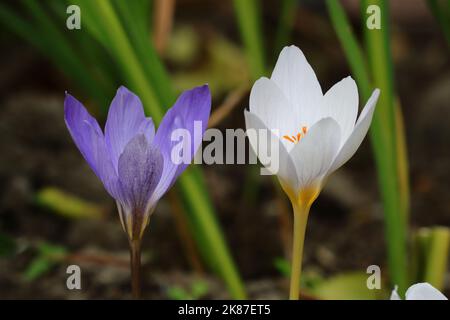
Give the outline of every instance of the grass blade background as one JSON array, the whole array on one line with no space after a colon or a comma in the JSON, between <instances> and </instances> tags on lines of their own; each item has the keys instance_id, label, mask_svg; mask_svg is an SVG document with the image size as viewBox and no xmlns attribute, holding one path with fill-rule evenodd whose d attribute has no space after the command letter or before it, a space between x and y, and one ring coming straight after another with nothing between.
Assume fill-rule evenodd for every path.
<instances>
[{"instance_id":1,"label":"grass blade background","mask_svg":"<svg viewBox=\"0 0 450 320\"><path fill-rule=\"evenodd\" d=\"M404 211L407 207L403 204L407 196L402 196L400 186L400 176L398 158L406 161L407 157L403 153L399 158L398 153L406 151L404 141L401 148L397 148L397 138L396 118L402 114L396 115L392 76L392 64L390 58L390 52L388 32L388 16L385 4L377 1L371 2L380 6L382 18L382 30L365 30L369 59L367 63L351 30L351 26L341 5L338 0L327 0L327 5L332 23L346 55L352 71L362 93L362 97L365 102L369 98L372 88L378 87L382 90L373 119L370 132L376 163L381 195L383 203L385 218L385 230L387 245L389 270L392 283L398 285L400 294L404 293L408 283L406 263L407 259L406 241L407 221L407 215ZM361 9L365 29L365 9L369 2L365 2ZM402 191L407 192L408 188ZM404 135L400 138L404 139Z\"/></svg>"},{"instance_id":2,"label":"grass blade background","mask_svg":"<svg viewBox=\"0 0 450 320\"><path fill-rule=\"evenodd\" d=\"M266 67L264 49L264 45L262 36L261 19L261 11L260 2L256 0L234 0L234 9L236 16L248 63L252 80L255 81L259 78L266 75ZM254 207L260 184L259 175L259 166L255 164L248 166L245 176L243 190L243 194L244 204L250 207Z\"/></svg>"},{"instance_id":3,"label":"grass blade background","mask_svg":"<svg viewBox=\"0 0 450 320\"><path fill-rule=\"evenodd\" d=\"M403 293L408 286L407 255L406 245L407 241L407 216L404 197L402 193L400 167L408 167L399 163L400 155L399 141L405 135L398 135L397 122L403 120L396 120L402 113L395 113L400 104L396 104L394 92L393 69L390 42L390 28L388 3L384 0L363 0L362 5L362 11L370 5L377 5L381 11L381 29L368 30L365 26L365 19L363 19L365 42L374 86L380 88L381 93L373 121L378 129L373 139L382 141L384 152L376 152L377 163L382 163L383 169L383 184L381 192L384 199L386 214L386 230L389 247L388 258L390 265L396 265L390 271L393 279L399 287L399 292ZM407 145L403 139L401 143L403 148ZM407 159L406 155L402 155L403 160ZM361 17L367 17L364 11ZM390 157L390 161L386 161L386 157Z\"/></svg>"},{"instance_id":4,"label":"grass blade background","mask_svg":"<svg viewBox=\"0 0 450 320\"><path fill-rule=\"evenodd\" d=\"M263 42L262 38L261 21L261 15L260 2L256 0L234 0L234 6L239 28L240 33L243 40L248 62L253 79L255 80L264 75L265 75L265 59Z\"/></svg>"},{"instance_id":5,"label":"grass blade background","mask_svg":"<svg viewBox=\"0 0 450 320\"><path fill-rule=\"evenodd\" d=\"M281 51L283 47L289 45L290 33L291 33L295 18L295 10L297 6L297 0L282 0L281 3L279 22L276 35L275 44L275 54L277 55Z\"/></svg>"},{"instance_id":6,"label":"grass blade background","mask_svg":"<svg viewBox=\"0 0 450 320\"><path fill-rule=\"evenodd\" d=\"M421 228L414 233L412 251L412 264L413 268L411 274L411 283L427 282L439 290L443 290L445 286L445 280L450 252L450 229L446 227L424 227L426 228Z\"/></svg>"}]
</instances>

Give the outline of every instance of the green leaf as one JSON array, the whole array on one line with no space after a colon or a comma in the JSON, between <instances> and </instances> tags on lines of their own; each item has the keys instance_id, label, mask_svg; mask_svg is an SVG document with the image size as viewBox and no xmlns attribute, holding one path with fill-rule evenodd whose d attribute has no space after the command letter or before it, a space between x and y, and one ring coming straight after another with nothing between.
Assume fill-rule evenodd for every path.
<instances>
[{"instance_id":1,"label":"green leaf","mask_svg":"<svg viewBox=\"0 0 450 320\"><path fill-rule=\"evenodd\" d=\"M274 261L274 265L278 272L285 277L288 278L290 277L291 269L290 263L285 259L283 258L276 258Z\"/></svg>"},{"instance_id":2,"label":"green leaf","mask_svg":"<svg viewBox=\"0 0 450 320\"><path fill-rule=\"evenodd\" d=\"M36 245L37 255L31 262L26 269L23 274L24 279L27 281L31 281L36 279L42 276L52 268L67 255L67 250L63 247L58 245L54 245L46 242L41 242Z\"/></svg>"},{"instance_id":3,"label":"green leaf","mask_svg":"<svg viewBox=\"0 0 450 320\"><path fill-rule=\"evenodd\" d=\"M103 216L105 209L102 207L79 198L73 195L53 187L47 187L38 191L35 197L36 203L40 206L65 217L77 219L84 218L99 218Z\"/></svg>"},{"instance_id":4,"label":"green leaf","mask_svg":"<svg viewBox=\"0 0 450 320\"><path fill-rule=\"evenodd\" d=\"M406 193L410 189L401 187L401 179L408 179L400 168L407 168L406 146L404 139L403 131L399 134L397 126L401 112L395 112L401 106L395 102L392 57L390 43L390 31L388 3L383 0L365 0L362 5L363 17L365 17L365 9L370 5L377 5L381 11L381 29L370 30L364 25L364 32L373 85L381 90L381 92L372 123L371 132L372 140L375 150L375 159L377 164L380 183L380 191L383 199L385 212L385 230L388 241L388 258L391 276L393 281L398 286L400 296L404 293L408 285L406 235L408 214L406 201L409 197ZM403 160L402 164L398 160Z\"/></svg>"},{"instance_id":5,"label":"green leaf","mask_svg":"<svg viewBox=\"0 0 450 320\"><path fill-rule=\"evenodd\" d=\"M413 274L412 282L427 282L429 283L439 290L443 290L445 285L445 278L447 271L450 249L450 229L446 227L442 227L423 228L419 229L414 235L413 248L413 255L412 264Z\"/></svg>"},{"instance_id":6,"label":"green leaf","mask_svg":"<svg viewBox=\"0 0 450 320\"><path fill-rule=\"evenodd\" d=\"M67 254L67 250L62 246L58 245L54 245L46 242L40 242L37 247L39 254L46 257L47 258L56 259L60 259L66 255Z\"/></svg>"},{"instance_id":7,"label":"green leaf","mask_svg":"<svg viewBox=\"0 0 450 320\"><path fill-rule=\"evenodd\" d=\"M24 279L27 281L31 281L35 280L43 275L47 272L54 266L54 262L44 257L38 257L32 261L26 269L23 275Z\"/></svg>"},{"instance_id":8,"label":"green leaf","mask_svg":"<svg viewBox=\"0 0 450 320\"><path fill-rule=\"evenodd\" d=\"M192 297L182 288L178 286L168 287L167 294L168 298L174 300L192 300Z\"/></svg>"},{"instance_id":9,"label":"green leaf","mask_svg":"<svg viewBox=\"0 0 450 320\"><path fill-rule=\"evenodd\" d=\"M248 62L254 81L265 74L265 62L263 41L261 29L261 15L260 2L256 0L234 0L234 7L242 39L244 44Z\"/></svg>"},{"instance_id":10,"label":"green leaf","mask_svg":"<svg viewBox=\"0 0 450 320\"><path fill-rule=\"evenodd\" d=\"M329 278L316 285L315 287L311 292L320 299L331 300L374 300L383 296L384 292L376 289L372 290L368 289L366 283L368 276L367 274L360 272L347 272Z\"/></svg>"},{"instance_id":11,"label":"green leaf","mask_svg":"<svg viewBox=\"0 0 450 320\"><path fill-rule=\"evenodd\" d=\"M192 297L196 300L201 298L207 294L209 290L209 287L207 282L201 280L197 280L199 281L195 281L192 285L191 292Z\"/></svg>"}]
</instances>

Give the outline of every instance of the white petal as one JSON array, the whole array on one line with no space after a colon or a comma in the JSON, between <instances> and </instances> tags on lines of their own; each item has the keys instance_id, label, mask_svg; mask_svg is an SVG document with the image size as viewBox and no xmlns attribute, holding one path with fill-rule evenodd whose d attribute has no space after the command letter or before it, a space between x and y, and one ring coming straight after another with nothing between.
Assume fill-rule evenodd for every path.
<instances>
[{"instance_id":1,"label":"white petal","mask_svg":"<svg viewBox=\"0 0 450 320\"><path fill-rule=\"evenodd\" d=\"M301 188L308 187L319 182L327 172L340 147L340 127L334 119L330 118L324 118L316 123L292 150L290 154L295 164L297 173Z\"/></svg>"},{"instance_id":2,"label":"white petal","mask_svg":"<svg viewBox=\"0 0 450 320\"><path fill-rule=\"evenodd\" d=\"M322 100L321 109L321 114L320 118L331 117L337 121L341 128L341 145L345 142L350 135L354 128L358 112L358 100L359 102L357 86L354 80L350 77L346 77L327 91Z\"/></svg>"},{"instance_id":3,"label":"white petal","mask_svg":"<svg viewBox=\"0 0 450 320\"><path fill-rule=\"evenodd\" d=\"M251 112L244 111L246 126L247 130L252 129L256 130L258 135L260 130L266 130L268 139L269 140L267 144L260 142L258 147L258 140L257 135L253 135L249 134L248 137L253 150L262 163L266 161L262 157L269 154L268 150L275 145L278 152L278 160L275 155L271 155L274 161L277 161L276 166L278 170L272 173L276 174L282 182L294 190L298 190L298 183L295 166L291 159L289 154L283 144L280 142L278 137L273 134L261 120L258 116Z\"/></svg>"},{"instance_id":4,"label":"white petal","mask_svg":"<svg viewBox=\"0 0 450 320\"><path fill-rule=\"evenodd\" d=\"M396 285L395 287L391 294L390 299L391 300L401 300L400 296L399 296L397 291L398 287Z\"/></svg>"},{"instance_id":5,"label":"white petal","mask_svg":"<svg viewBox=\"0 0 450 320\"><path fill-rule=\"evenodd\" d=\"M295 46L284 47L280 54L277 62L272 74L271 78L284 93L287 98L293 105L300 120L299 126L312 126L317 120L317 112L321 100L323 96L321 88L314 71L299 48Z\"/></svg>"},{"instance_id":6,"label":"white petal","mask_svg":"<svg viewBox=\"0 0 450 320\"><path fill-rule=\"evenodd\" d=\"M295 116L295 112L293 106L286 98L281 90L274 82L267 78L263 77L256 81L252 88L250 95L250 112L255 114L269 129L279 131L280 135L293 135L300 131L300 125Z\"/></svg>"},{"instance_id":7,"label":"white petal","mask_svg":"<svg viewBox=\"0 0 450 320\"><path fill-rule=\"evenodd\" d=\"M376 103L378 99L380 93L379 89L375 89L365 106L360 115L352 133L345 142L341 148L330 169L328 174L329 174L336 170L351 158L354 154L361 144L368 131L373 115L375 108Z\"/></svg>"},{"instance_id":8,"label":"white petal","mask_svg":"<svg viewBox=\"0 0 450 320\"><path fill-rule=\"evenodd\" d=\"M418 283L413 285L407 290L407 291L405 295L406 296L406 300L448 300L441 292L428 283Z\"/></svg>"}]
</instances>

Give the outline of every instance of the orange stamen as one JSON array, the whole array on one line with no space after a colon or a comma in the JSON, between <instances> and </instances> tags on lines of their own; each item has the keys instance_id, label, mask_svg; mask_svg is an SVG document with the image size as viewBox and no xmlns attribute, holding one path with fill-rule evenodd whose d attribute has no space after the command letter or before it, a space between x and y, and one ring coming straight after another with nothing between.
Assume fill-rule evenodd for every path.
<instances>
[{"instance_id":1,"label":"orange stamen","mask_svg":"<svg viewBox=\"0 0 450 320\"><path fill-rule=\"evenodd\" d=\"M307 127L305 126L303 126L300 132L295 135L290 136L286 135L283 136L283 138L293 143L297 143L304 137L307 132Z\"/></svg>"}]
</instances>

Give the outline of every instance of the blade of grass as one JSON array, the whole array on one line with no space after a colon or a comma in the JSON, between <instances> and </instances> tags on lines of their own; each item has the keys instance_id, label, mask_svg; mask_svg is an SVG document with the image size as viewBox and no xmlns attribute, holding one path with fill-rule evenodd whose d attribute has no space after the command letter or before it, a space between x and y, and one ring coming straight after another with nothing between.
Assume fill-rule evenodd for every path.
<instances>
[{"instance_id":1,"label":"blade of grass","mask_svg":"<svg viewBox=\"0 0 450 320\"><path fill-rule=\"evenodd\" d=\"M397 267L391 271L401 294L406 290L408 278L406 266L407 260L406 244L407 222L407 215L404 205L406 196L402 194L399 167L407 168L406 160L407 156L402 154L400 159L399 152L406 151L406 144L404 140L399 142L400 137L404 139L404 135L398 136L397 122L402 121L396 119L402 114L395 111L400 105L395 103L392 56L391 57L389 10L387 0L363 0L362 11L370 5L375 5L380 8L381 18L381 28L370 30L364 26L364 34L374 86L380 88L382 93L379 99L377 109L374 115L374 121L383 126L379 138L383 141L384 149L383 155L378 155L384 162L387 157L391 158L384 173L386 182L385 188L393 189L389 193L389 204L391 208L389 215L390 222L386 223L386 228L389 238L394 239L390 245L396 248L392 250L389 259ZM401 159L405 160L405 164L399 164ZM365 11L361 17L366 16ZM398 149L400 144L403 149Z\"/></svg>"},{"instance_id":2,"label":"blade of grass","mask_svg":"<svg viewBox=\"0 0 450 320\"><path fill-rule=\"evenodd\" d=\"M414 277L410 281L414 283L421 282L427 282L429 283L439 290L443 290L445 286L445 277L447 270L448 262L450 251L450 230L446 227L441 227L428 227L419 229L414 235L413 240L412 253L412 259L411 264L413 273L410 274Z\"/></svg>"},{"instance_id":3,"label":"blade of grass","mask_svg":"<svg viewBox=\"0 0 450 320\"><path fill-rule=\"evenodd\" d=\"M234 7L242 39L243 40L247 57L253 79L257 79L265 74L265 62L261 26L261 19L260 2L255 0L234 0Z\"/></svg>"},{"instance_id":4,"label":"blade of grass","mask_svg":"<svg viewBox=\"0 0 450 320\"><path fill-rule=\"evenodd\" d=\"M49 35L55 34L55 27L52 23L46 22L43 27L39 22L45 15L39 7L35 13L33 19L28 19L21 16L4 4L0 4L0 23L2 23L9 29L20 37L34 46L42 53L52 59L59 69L71 74L71 76L80 86L84 92L95 98L98 103L104 101L103 88L94 88L89 81L89 74L84 69L81 60L77 58L72 49L68 46L67 42L58 43L59 35L55 38ZM43 30L49 28L50 34L41 34ZM41 37L36 37L37 32Z\"/></svg>"},{"instance_id":5,"label":"blade of grass","mask_svg":"<svg viewBox=\"0 0 450 320\"><path fill-rule=\"evenodd\" d=\"M175 101L174 97L175 95L173 87L168 74L165 69L151 40L151 35L148 29L144 29L141 23L129 24L128 21L135 20L135 8L128 3L120 0L116 1L115 3L121 16L124 25L131 42L136 51L138 57L141 62L146 73L155 89L155 93L165 109L169 107ZM147 14L147 20L149 17Z\"/></svg>"},{"instance_id":6,"label":"blade of grass","mask_svg":"<svg viewBox=\"0 0 450 320\"><path fill-rule=\"evenodd\" d=\"M261 10L260 6L261 2L254 0L234 0L234 8L242 40L244 45L247 61L252 79L256 80L265 74L266 70L263 40L261 26ZM250 165L245 175L242 196L245 205L250 206L255 204L259 187L259 179L257 179L259 172L259 166L255 164L256 165Z\"/></svg>"},{"instance_id":7,"label":"blade of grass","mask_svg":"<svg viewBox=\"0 0 450 320\"><path fill-rule=\"evenodd\" d=\"M78 30L64 32L64 35L68 42L74 46L76 54L83 62L85 66L94 77L96 85L105 88L101 91L105 93L105 99L98 104L98 106L102 112L101 116L106 117L109 102L106 97L112 96L119 85L116 80L116 79L120 78L118 71L110 55L102 46L99 42L95 40L89 32L83 32ZM48 5L57 18L56 24L64 25L67 18L66 9L68 5L64 1L56 0L48 0Z\"/></svg>"},{"instance_id":8,"label":"blade of grass","mask_svg":"<svg viewBox=\"0 0 450 320\"><path fill-rule=\"evenodd\" d=\"M201 212L212 212L213 208L211 203L208 198L196 192L199 188L199 184L205 190L207 190L199 170L191 170L196 168L191 168L190 174L184 175L179 182L179 186L183 193L190 208L191 220L198 227L195 228L204 232L195 234L199 243L200 241L205 245L200 247L202 251L203 256L207 256L214 252L216 256L212 259L208 257L209 264L222 278L226 279L226 284L232 297L236 299L246 299L246 294L240 278L236 271L230 254L225 244L223 235L213 214L194 214Z\"/></svg>"},{"instance_id":9,"label":"blade of grass","mask_svg":"<svg viewBox=\"0 0 450 320\"><path fill-rule=\"evenodd\" d=\"M397 167L399 178L399 190L401 198L401 202L402 212L404 214L406 222L404 223L408 224L410 208L410 191L409 168L409 162L407 156L408 155L406 141L406 136L404 124L404 118L399 99L396 99L395 104L395 117L396 129L397 145L396 143L397 151Z\"/></svg>"},{"instance_id":10,"label":"blade of grass","mask_svg":"<svg viewBox=\"0 0 450 320\"><path fill-rule=\"evenodd\" d=\"M131 87L141 98L147 113L151 114L154 119L158 122L162 119L163 113L161 106L154 89L146 76L135 52L128 38L110 1L84 1L78 0L82 12L89 11L94 12L102 17L96 20L100 22L96 26L108 41L111 51L114 56Z\"/></svg>"},{"instance_id":11,"label":"blade of grass","mask_svg":"<svg viewBox=\"0 0 450 320\"><path fill-rule=\"evenodd\" d=\"M410 266L411 266L409 274L410 279L409 282L412 283L416 283L423 282L426 266L427 254L429 246L431 233L429 228L421 228L412 234L410 256Z\"/></svg>"},{"instance_id":12,"label":"blade of grass","mask_svg":"<svg viewBox=\"0 0 450 320\"><path fill-rule=\"evenodd\" d=\"M444 227L435 227L431 229L430 240L428 249L426 253L427 258L426 263L425 273L423 281L430 283L432 285L439 290L443 290L445 283L445 274L446 276L448 262L450 245L450 232L448 228Z\"/></svg>"},{"instance_id":13,"label":"blade of grass","mask_svg":"<svg viewBox=\"0 0 450 320\"><path fill-rule=\"evenodd\" d=\"M275 50L276 53L280 52L284 46L288 45L288 40L289 42L291 32L294 24L295 16L295 10L297 7L297 0L281 0L281 8L277 32L276 31Z\"/></svg>"},{"instance_id":14,"label":"blade of grass","mask_svg":"<svg viewBox=\"0 0 450 320\"><path fill-rule=\"evenodd\" d=\"M38 29L40 34L42 35L47 45L53 51L55 56L64 58L64 65L66 68L70 68L72 73L76 74L76 77L80 79L84 77L84 82L89 83L89 74L80 66L84 65L77 55L73 53L74 49L66 39L60 30L55 24L51 17L48 15L48 11L43 8L41 3L40 3L35 0L22 0L22 4L34 19L35 23L35 30ZM88 93L93 95L96 99L101 100L105 93L97 90L90 89L88 84L86 84L85 87Z\"/></svg>"},{"instance_id":15,"label":"blade of grass","mask_svg":"<svg viewBox=\"0 0 450 320\"><path fill-rule=\"evenodd\" d=\"M363 0L362 3L362 17L366 17L365 9L370 5L375 5L379 7L381 11L381 29L368 29L365 25L365 21L363 21L363 25L366 47L373 84L378 87L382 93L378 101L377 112L374 116L379 118L383 125L383 141L389 146L389 150L395 150L396 146L395 138L395 114L393 84L392 65L390 49L389 24L389 13L385 1L375 0L377 1ZM397 153L393 152L388 155L395 158Z\"/></svg>"},{"instance_id":16,"label":"blade of grass","mask_svg":"<svg viewBox=\"0 0 450 320\"><path fill-rule=\"evenodd\" d=\"M371 85L367 62L353 32L344 10L339 1L333 0L327 0L326 3L331 21L346 57L353 75L363 96L363 99L369 99L371 92Z\"/></svg>"},{"instance_id":17,"label":"blade of grass","mask_svg":"<svg viewBox=\"0 0 450 320\"><path fill-rule=\"evenodd\" d=\"M387 29L387 17L383 14L383 31L367 35L370 60L368 65L365 61L364 57L354 35L344 10L339 2L335 0L327 0L327 5L331 21L343 48L353 74L361 90L363 99L367 100L371 93L371 79L369 75L369 69L374 80L374 86L381 88L381 95L373 119L370 132L375 158L381 194L383 202L385 218L385 228L388 250L388 263L392 282L399 286L399 290L402 294L407 287L406 250L406 215L402 213L403 209L399 186L399 179L396 142L395 109L393 104L394 98L392 84L392 69L391 65Z\"/></svg>"}]
</instances>

